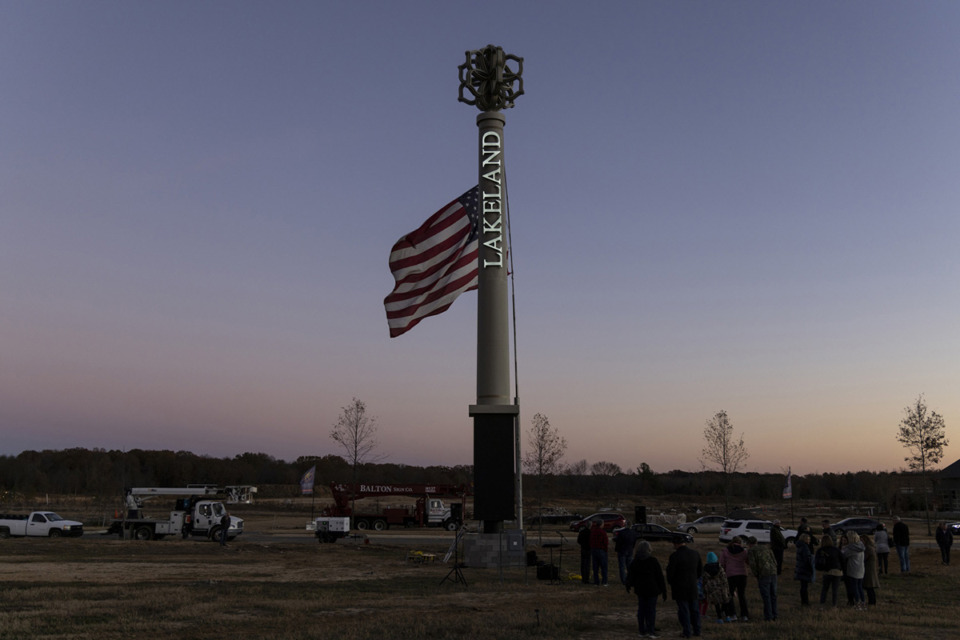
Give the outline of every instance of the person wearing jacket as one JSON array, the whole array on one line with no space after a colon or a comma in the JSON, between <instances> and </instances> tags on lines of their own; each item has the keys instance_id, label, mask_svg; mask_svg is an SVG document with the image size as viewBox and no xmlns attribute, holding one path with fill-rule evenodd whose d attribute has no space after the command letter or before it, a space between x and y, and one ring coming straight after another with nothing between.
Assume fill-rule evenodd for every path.
<instances>
[{"instance_id":1,"label":"person wearing jacket","mask_svg":"<svg viewBox=\"0 0 960 640\"><path fill-rule=\"evenodd\" d=\"M677 604L679 622L681 626L683 637L701 636L701 620L698 603L698 582L703 572L702 562L699 553L687 547L685 541L678 538L673 541L675 550L670 556L666 570L667 580L671 587L672 597Z\"/></svg>"},{"instance_id":2,"label":"person wearing jacket","mask_svg":"<svg viewBox=\"0 0 960 640\"><path fill-rule=\"evenodd\" d=\"M643 637L656 638L655 628L657 600L661 595L665 602L667 598L666 585L660 563L651 553L651 544L645 540L641 540L636 546L634 556L628 568L625 584L625 588L628 593L633 589L638 599L638 607L637 616L639 628L639 634Z\"/></svg>"},{"instance_id":3,"label":"person wearing jacket","mask_svg":"<svg viewBox=\"0 0 960 640\"><path fill-rule=\"evenodd\" d=\"M815 569L820 571L822 578L821 592L819 601L821 605L825 605L828 591L832 591L832 606L836 607L838 603L838 593L839 585L843 576L843 563L841 554L833 539L827 536L822 542L815 555Z\"/></svg>"},{"instance_id":4,"label":"person wearing jacket","mask_svg":"<svg viewBox=\"0 0 960 640\"><path fill-rule=\"evenodd\" d=\"M731 600L728 581L724 569L720 566L718 556L712 551L707 553L706 562L703 568L702 583L704 595L708 605L713 604L718 623L732 622L735 611Z\"/></svg>"},{"instance_id":5,"label":"person wearing jacket","mask_svg":"<svg viewBox=\"0 0 960 640\"><path fill-rule=\"evenodd\" d=\"M742 544L742 539L738 536L734 536L730 543L721 552L719 561L727 576L732 602L735 592L739 601L740 617L741 621L748 621L748 610L745 590L747 581L747 553Z\"/></svg>"},{"instance_id":6,"label":"person wearing jacket","mask_svg":"<svg viewBox=\"0 0 960 640\"><path fill-rule=\"evenodd\" d=\"M585 585L590 583L591 554L590 541L590 533L591 529L588 527L582 527L578 533L577 538L577 543L580 548L580 568L582 581Z\"/></svg>"},{"instance_id":7,"label":"person wearing jacket","mask_svg":"<svg viewBox=\"0 0 960 640\"><path fill-rule=\"evenodd\" d=\"M608 553L609 541L607 533L603 528L599 519L594 521L590 530L590 546L592 559L593 575L594 585L607 587L608 583Z\"/></svg>"},{"instance_id":8,"label":"person wearing jacket","mask_svg":"<svg viewBox=\"0 0 960 640\"><path fill-rule=\"evenodd\" d=\"M899 560L901 573L909 573L910 569L909 549L910 539L908 525L897 516L894 516L893 540Z\"/></svg>"},{"instance_id":9,"label":"person wearing jacket","mask_svg":"<svg viewBox=\"0 0 960 640\"><path fill-rule=\"evenodd\" d=\"M936 531L936 542L941 552L942 564L945 565L950 565L950 551L953 541L953 532L947 527L945 522L940 522Z\"/></svg>"},{"instance_id":10,"label":"person wearing jacket","mask_svg":"<svg viewBox=\"0 0 960 640\"><path fill-rule=\"evenodd\" d=\"M809 606L809 585L814 581L814 560L810 545L810 536L807 532L798 536L796 543L796 560L794 574L794 579L800 581L800 588L801 606Z\"/></svg>"},{"instance_id":11,"label":"person wearing jacket","mask_svg":"<svg viewBox=\"0 0 960 640\"><path fill-rule=\"evenodd\" d=\"M777 576L781 575L782 571L784 552L786 548L786 542L783 536L780 524L780 520L774 520L770 533L770 546L777 563Z\"/></svg>"},{"instance_id":12,"label":"person wearing jacket","mask_svg":"<svg viewBox=\"0 0 960 640\"><path fill-rule=\"evenodd\" d=\"M770 548L758 546L756 537L751 536L747 539L748 549L748 564L752 574L758 579L758 586L763 604L764 621L776 621L778 616L777 609L777 573L776 560Z\"/></svg>"},{"instance_id":13,"label":"person wearing jacket","mask_svg":"<svg viewBox=\"0 0 960 640\"><path fill-rule=\"evenodd\" d=\"M863 581L865 573L864 558L865 546L855 531L846 532L847 543L842 549L842 553L845 563L846 578L849 582L855 608L865 608L865 601L863 587Z\"/></svg>"},{"instance_id":14,"label":"person wearing jacket","mask_svg":"<svg viewBox=\"0 0 960 640\"><path fill-rule=\"evenodd\" d=\"M627 526L617 530L614 534L614 546L618 561L619 577L622 584L626 584L628 570L628 566L631 561L637 541L637 536L636 531L631 527Z\"/></svg>"},{"instance_id":15,"label":"person wearing jacket","mask_svg":"<svg viewBox=\"0 0 960 640\"><path fill-rule=\"evenodd\" d=\"M865 546L864 557L864 569L863 588L866 593L868 605L877 605L877 600L876 589L880 587L877 569L877 557L875 543L872 537L868 535L864 535L861 539Z\"/></svg>"},{"instance_id":16,"label":"person wearing jacket","mask_svg":"<svg viewBox=\"0 0 960 640\"><path fill-rule=\"evenodd\" d=\"M888 533L884 525L880 522L874 534L874 540L876 549L877 561L878 575L889 573L888 566L888 561L890 552L889 539Z\"/></svg>"}]
</instances>

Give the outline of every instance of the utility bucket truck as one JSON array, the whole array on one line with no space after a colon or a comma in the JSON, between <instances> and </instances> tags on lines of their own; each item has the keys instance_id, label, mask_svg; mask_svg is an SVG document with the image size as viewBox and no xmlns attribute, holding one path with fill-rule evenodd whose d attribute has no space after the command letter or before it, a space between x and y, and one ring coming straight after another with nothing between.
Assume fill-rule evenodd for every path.
<instances>
[{"instance_id":1,"label":"utility bucket truck","mask_svg":"<svg viewBox=\"0 0 960 640\"><path fill-rule=\"evenodd\" d=\"M468 485L420 484L354 484L334 482L330 484L334 503L323 510L320 517L308 524L308 529L313 530L320 542L332 542L347 535L351 518L355 529L381 531L393 526L416 527L442 527L450 531L456 531L463 522L463 506L470 491ZM376 497L407 497L405 505L370 505L368 499ZM367 500L365 506L357 505L355 515L352 510L352 502ZM453 498L460 501L449 505L445 504L441 497Z\"/></svg>"},{"instance_id":2,"label":"utility bucket truck","mask_svg":"<svg viewBox=\"0 0 960 640\"><path fill-rule=\"evenodd\" d=\"M235 487L223 488L206 485L195 485L182 488L132 488L127 490L125 498L125 511L122 517L114 518L106 534L117 534L122 538L132 538L140 540L157 540L169 535L179 535L185 538L192 536L201 537L216 541L220 536L222 516L228 511L219 497L232 497L235 502L245 501L236 499L238 492L248 500L257 487ZM143 512L143 503L154 498L174 498L175 502L173 509L166 518L146 517ZM243 520L231 515L227 536L230 541L243 532Z\"/></svg>"}]
</instances>

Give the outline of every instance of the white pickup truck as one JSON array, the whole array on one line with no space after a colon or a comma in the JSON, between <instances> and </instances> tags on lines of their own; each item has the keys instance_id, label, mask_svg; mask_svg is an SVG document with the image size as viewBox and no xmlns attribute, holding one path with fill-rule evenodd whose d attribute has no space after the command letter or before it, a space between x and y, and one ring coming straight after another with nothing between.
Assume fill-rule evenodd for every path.
<instances>
[{"instance_id":1,"label":"white pickup truck","mask_svg":"<svg viewBox=\"0 0 960 640\"><path fill-rule=\"evenodd\" d=\"M38 511L25 515L0 514L0 538L29 536L34 537L58 537L63 536L78 537L83 535L83 524L77 521L65 520L55 513L47 511Z\"/></svg>"}]
</instances>

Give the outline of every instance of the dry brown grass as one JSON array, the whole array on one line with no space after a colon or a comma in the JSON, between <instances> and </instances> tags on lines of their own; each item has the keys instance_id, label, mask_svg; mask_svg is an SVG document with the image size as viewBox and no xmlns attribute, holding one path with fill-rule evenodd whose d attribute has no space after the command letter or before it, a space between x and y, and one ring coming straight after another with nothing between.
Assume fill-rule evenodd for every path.
<instances>
[{"instance_id":1,"label":"dry brown grass","mask_svg":"<svg viewBox=\"0 0 960 640\"><path fill-rule=\"evenodd\" d=\"M486 570L465 568L466 587L444 580L451 567L440 563L417 565L405 561L409 547L385 545L323 545L285 541L261 543L240 539L224 549L210 543L174 540L139 542L87 538L79 540L0 540L0 639L43 638L155 638L159 637L308 639L427 638L566 638L606 639L636 637L635 598L616 585L616 562L611 562L611 588L601 589L566 580L559 585L537 580L533 569ZM724 625L704 622L704 637L722 639L956 638L960 633L958 568L940 566L936 549L913 549L914 574L884 576L878 606L867 611L800 608L790 553L780 584L780 622ZM658 608L658 625L664 636L675 636L679 630L672 601ZM450 541L448 536L426 537L420 549L442 555ZM762 613L755 584L749 590L752 613ZM578 558L567 550L564 555L564 569L576 569ZM702 556L718 547L713 542L695 544ZM656 545L655 551L665 565L670 545Z\"/></svg>"}]
</instances>

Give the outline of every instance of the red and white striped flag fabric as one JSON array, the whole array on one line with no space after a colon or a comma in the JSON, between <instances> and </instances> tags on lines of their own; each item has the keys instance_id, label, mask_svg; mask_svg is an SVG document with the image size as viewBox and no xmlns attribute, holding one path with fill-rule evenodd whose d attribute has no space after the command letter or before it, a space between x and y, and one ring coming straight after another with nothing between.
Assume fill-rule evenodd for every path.
<instances>
[{"instance_id":1,"label":"red and white striped flag fabric","mask_svg":"<svg viewBox=\"0 0 960 640\"><path fill-rule=\"evenodd\" d=\"M478 252L477 213L478 187L474 187L436 212L418 229L401 237L392 248L388 263L396 283L394 289L384 300L391 338L401 335L417 324L424 318L444 312L462 292L478 288Z\"/></svg>"}]
</instances>

